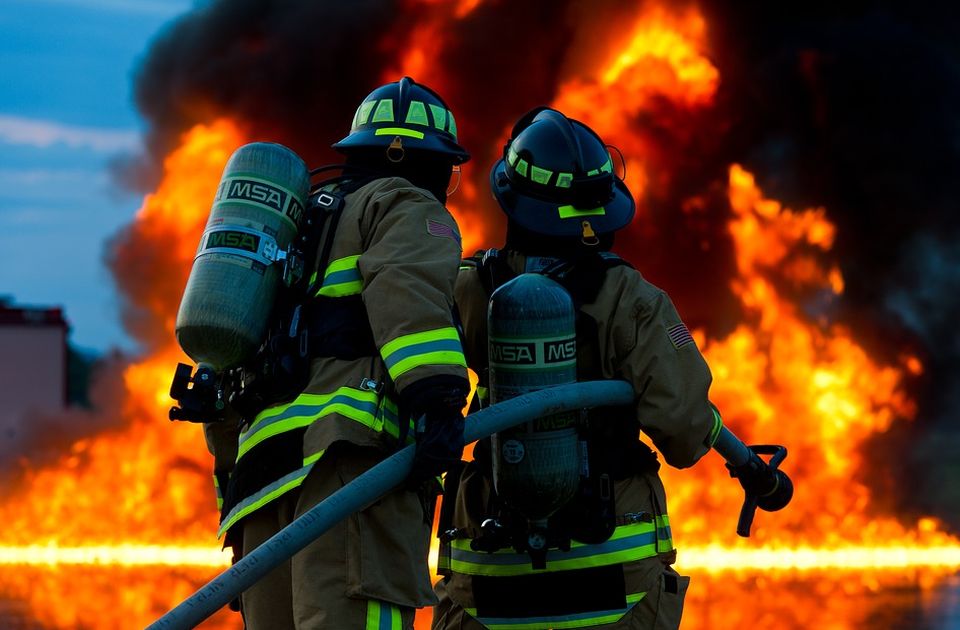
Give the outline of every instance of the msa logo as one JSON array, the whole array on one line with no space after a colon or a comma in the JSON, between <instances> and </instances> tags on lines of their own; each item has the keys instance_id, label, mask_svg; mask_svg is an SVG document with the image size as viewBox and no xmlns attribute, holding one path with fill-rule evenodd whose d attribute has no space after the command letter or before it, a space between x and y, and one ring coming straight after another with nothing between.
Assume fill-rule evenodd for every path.
<instances>
[{"instance_id":1,"label":"msa logo","mask_svg":"<svg viewBox=\"0 0 960 630\"><path fill-rule=\"evenodd\" d=\"M233 179L224 183L218 196L218 200L240 200L253 201L270 207L279 212L283 212L286 199L286 193L266 184L249 180L239 179ZM300 211L302 215L302 206Z\"/></svg>"},{"instance_id":2,"label":"msa logo","mask_svg":"<svg viewBox=\"0 0 960 630\"><path fill-rule=\"evenodd\" d=\"M205 249L218 248L228 248L237 249L253 253L258 253L260 239L258 236L242 232L224 230L210 233L207 238Z\"/></svg>"},{"instance_id":3,"label":"msa logo","mask_svg":"<svg viewBox=\"0 0 960 630\"><path fill-rule=\"evenodd\" d=\"M491 343L491 361L499 363L526 364L535 364L536 360L535 343L503 343L495 341Z\"/></svg>"},{"instance_id":4,"label":"msa logo","mask_svg":"<svg viewBox=\"0 0 960 630\"><path fill-rule=\"evenodd\" d=\"M545 363L557 363L576 359L576 346L575 339L571 339L545 342L544 347Z\"/></svg>"},{"instance_id":5,"label":"msa logo","mask_svg":"<svg viewBox=\"0 0 960 630\"><path fill-rule=\"evenodd\" d=\"M289 206L286 213L295 223L300 224L304 211L303 205L295 199L291 199Z\"/></svg>"}]
</instances>

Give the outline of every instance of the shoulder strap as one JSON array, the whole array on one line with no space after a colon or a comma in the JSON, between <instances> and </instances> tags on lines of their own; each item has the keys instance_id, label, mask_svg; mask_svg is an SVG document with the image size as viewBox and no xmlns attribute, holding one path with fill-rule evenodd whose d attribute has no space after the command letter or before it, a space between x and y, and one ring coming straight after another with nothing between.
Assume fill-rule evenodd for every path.
<instances>
[{"instance_id":1,"label":"shoulder strap","mask_svg":"<svg viewBox=\"0 0 960 630\"><path fill-rule=\"evenodd\" d=\"M545 269L543 273L563 286L571 294L578 312L584 304L590 304L596 301L598 295L606 274L610 269L621 266L627 266L632 267L629 263L611 252L604 252L573 260L561 260Z\"/></svg>"},{"instance_id":2,"label":"shoulder strap","mask_svg":"<svg viewBox=\"0 0 960 630\"><path fill-rule=\"evenodd\" d=\"M481 283L488 297L498 288L516 276L516 275L507 263L505 258L498 249L492 248L485 251L477 252L474 258L480 257L477 267Z\"/></svg>"}]
</instances>

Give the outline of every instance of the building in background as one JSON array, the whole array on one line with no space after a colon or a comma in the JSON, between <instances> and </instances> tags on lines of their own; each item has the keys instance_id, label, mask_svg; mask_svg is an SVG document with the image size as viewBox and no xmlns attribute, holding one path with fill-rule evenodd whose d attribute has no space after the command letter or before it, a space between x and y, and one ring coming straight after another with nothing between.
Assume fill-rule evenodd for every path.
<instances>
[{"instance_id":1,"label":"building in background","mask_svg":"<svg viewBox=\"0 0 960 630\"><path fill-rule=\"evenodd\" d=\"M0 437L16 432L19 423L25 418L35 413L46 414L59 412L66 408L68 400L68 355L67 338L69 327L60 308L13 306L9 300L0 297Z\"/></svg>"}]
</instances>

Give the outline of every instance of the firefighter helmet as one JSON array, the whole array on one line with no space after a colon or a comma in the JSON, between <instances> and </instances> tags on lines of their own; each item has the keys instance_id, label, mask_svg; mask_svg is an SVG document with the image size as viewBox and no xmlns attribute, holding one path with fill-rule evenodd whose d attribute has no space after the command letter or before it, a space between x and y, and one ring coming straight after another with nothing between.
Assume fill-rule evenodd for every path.
<instances>
[{"instance_id":1,"label":"firefighter helmet","mask_svg":"<svg viewBox=\"0 0 960 630\"><path fill-rule=\"evenodd\" d=\"M365 98L356 111L349 134L332 147L342 153L347 153L352 149L381 147L390 150L398 149L400 155L407 150L421 150L448 156L453 164L461 164L469 160L469 154L457 143L457 129L454 116L440 96L432 90L408 77L404 77L399 81L379 86Z\"/></svg>"},{"instance_id":2,"label":"firefighter helmet","mask_svg":"<svg viewBox=\"0 0 960 630\"><path fill-rule=\"evenodd\" d=\"M611 156L601 138L589 127L553 109L541 107L529 112L518 120L504 149L503 156L492 168L490 177L493 193L506 215L521 227L536 234L552 237L563 237L611 233L628 225L635 212L635 201L623 181L613 173Z\"/></svg>"}]
</instances>

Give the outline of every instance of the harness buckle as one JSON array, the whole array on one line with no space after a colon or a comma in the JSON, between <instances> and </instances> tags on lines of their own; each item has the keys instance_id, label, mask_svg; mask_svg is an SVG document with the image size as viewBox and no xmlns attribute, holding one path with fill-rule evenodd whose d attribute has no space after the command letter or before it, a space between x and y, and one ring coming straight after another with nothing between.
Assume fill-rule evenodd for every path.
<instances>
[{"instance_id":1,"label":"harness buckle","mask_svg":"<svg viewBox=\"0 0 960 630\"><path fill-rule=\"evenodd\" d=\"M336 198L328 192L321 192L316 199L316 204L321 207L326 208L331 208L335 206Z\"/></svg>"},{"instance_id":2,"label":"harness buckle","mask_svg":"<svg viewBox=\"0 0 960 630\"><path fill-rule=\"evenodd\" d=\"M364 391L371 391L380 395L383 393L385 386L385 382L380 382L368 377L362 377L358 388Z\"/></svg>"}]
</instances>

